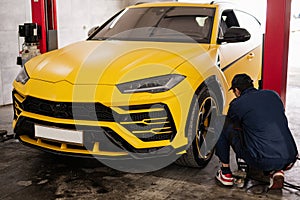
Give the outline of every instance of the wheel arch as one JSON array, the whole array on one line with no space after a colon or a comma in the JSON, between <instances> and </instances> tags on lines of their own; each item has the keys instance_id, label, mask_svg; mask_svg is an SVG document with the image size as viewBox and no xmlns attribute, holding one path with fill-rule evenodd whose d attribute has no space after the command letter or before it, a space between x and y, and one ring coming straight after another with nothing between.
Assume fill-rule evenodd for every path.
<instances>
[{"instance_id":1,"label":"wheel arch","mask_svg":"<svg viewBox=\"0 0 300 200\"><path fill-rule=\"evenodd\" d=\"M201 83L199 85L195 91L194 96L192 100L191 105L193 105L195 102L199 97L204 90L207 89L210 91L212 91L216 98L219 108L219 109L222 113L222 111L225 105L224 102L225 95L220 83L216 75L212 75L206 79ZM192 114L192 107L193 106L190 106L188 115L187 122L191 120ZM188 128L188 123L186 123L185 128L185 135L188 139L188 132L189 126Z\"/></svg>"},{"instance_id":2,"label":"wheel arch","mask_svg":"<svg viewBox=\"0 0 300 200\"><path fill-rule=\"evenodd\" d=\"M224 107L225 103L224 105L225 100L224 102L225 97L224 92L221 86L220 82L217 77L216 75L212 75L203 81L198 87L195 92L195 95L199 96L203 90L204 89L206 88L210 91L208 92L213 92L213 93L216 97L217 102L219 107L219 110L222 111Z\"/></svg>"}]
</instances>

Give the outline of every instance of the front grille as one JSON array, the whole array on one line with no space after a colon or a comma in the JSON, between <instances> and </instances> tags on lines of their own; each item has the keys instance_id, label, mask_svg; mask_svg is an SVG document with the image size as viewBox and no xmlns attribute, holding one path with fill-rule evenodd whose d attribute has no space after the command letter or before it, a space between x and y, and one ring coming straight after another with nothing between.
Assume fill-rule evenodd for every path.
<instances>
[{"instance_id":1,"label":"front grille","mask_svg":"<svg viewBox=\"0 0 300 200\"><path fill-rule=\"evenodd\" d=\"M82 103L60 102L55 102L41 99L29 96L24 98L15 91L13 93L14 109L15 113L13 118L19 120L20 113L24 111L50 117L66 119L86 120L93 121L106 121L118 123L128 130L132 134L142 141L146 142L167 140L172 141L177 133L175 125L170 111L166 105L161 103L145 105L124 107L119 107L123 110L122 115L116 112L100 103ZM103 135L103 131L97 131L91 127L90 130L85 128L89 134L95 138L100 137L97 135ZM32 131L25 130L29 125L24 127L20 133L33 134ZM69 128L69 125L59 124L58 128ZM75 129L75 125L70 128Z\"/></svg>"},{"instance_id":2,"label":"front grille","mask_svg":"<svg viewBox=\"0 0 300 200\"><path fill-rule=\"evenodd\" d=\"M23 107L25 111L46 116L58 118L69 119L83 120L100 121L114 121L114 116L113 111L109 108L99 103L80 103L60 102L56 102L44 100L28 96L23 103Z\"/></svg>"}]
</instances>

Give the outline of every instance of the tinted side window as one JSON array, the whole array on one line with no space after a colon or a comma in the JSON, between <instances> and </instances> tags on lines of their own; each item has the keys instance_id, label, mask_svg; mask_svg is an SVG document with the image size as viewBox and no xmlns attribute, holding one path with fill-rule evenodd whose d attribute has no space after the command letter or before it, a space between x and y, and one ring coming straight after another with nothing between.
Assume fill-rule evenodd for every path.
<instances>
[{"instance_id":1,"label":"tinted side window","mask_svg":"<svg viewBox=\"0 0 300 200\"><path fill-rule=\"evenodd\" d=\"M234 26L237 27L239 27L240 26L238 21L233 10L224 10L222 14L219 25L219 37L222 38L227 29Z\"/></svg>"}]
</instances>

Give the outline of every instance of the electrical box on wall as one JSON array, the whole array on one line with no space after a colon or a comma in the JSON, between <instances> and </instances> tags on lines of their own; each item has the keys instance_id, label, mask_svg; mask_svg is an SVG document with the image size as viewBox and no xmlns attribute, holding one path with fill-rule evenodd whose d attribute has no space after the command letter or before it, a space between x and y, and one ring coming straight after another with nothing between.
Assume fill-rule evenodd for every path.
<instances>
[{"instance_id":1,"label":"electrical box on wall","mask_svg":"<svg viewBox=\"0 0 300 200\"><path fill-rule=\"evenodd\" d=\"M17 58L17 64L22 66L31 58L41 54L39 48L38 50L39 42L39 41L41 37L41 27L35 23L26 23L22 25L19 25L19 29L18 33L19 37L18 41L19 47L19 55ZM22 45L20 50L20 37L25 39L23 44Z\"/></svg>"},{"instance_id":2,"label":"electrical box on wall","mask_svg":"<svg viewBox=\"0 0 300 200\"><path fill-rule=\"evenodd\" d=\"M39 26L35 23L26 23L23 25L19 25L19 35L20 37L24 37L26 43L38 43L40 35L40 26Z\"/></svg>"}]
</instances>

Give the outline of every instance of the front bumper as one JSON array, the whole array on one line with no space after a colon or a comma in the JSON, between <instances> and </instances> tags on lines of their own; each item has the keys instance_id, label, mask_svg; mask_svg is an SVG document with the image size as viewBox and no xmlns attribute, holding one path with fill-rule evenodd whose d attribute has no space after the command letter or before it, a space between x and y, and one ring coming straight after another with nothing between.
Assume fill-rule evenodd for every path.
<instances>
[{"instance_id":1,"label":"front bumper","mask_svg":"<svg viewBox=\"0 0 300 200\"><path fill-rule=\"evenodd\" d=\"M112 108L99 103L76 103L51 101L29 96L25 96L14 90L13 93L14 118L14 131L18 139L24 144L32 147L59 154L65 154L73 156L96 156L112 158L115 157L132 157L132 155L151 156L155 156L168 155L182 152L185 142L178 133L173 117L168 106L163 103L147 104L125 107L121 106ZM35 125L71 130L81 130L83 133L83 144L74 144L67 142L48 139L35 136ZM173 147L175 137L182 144L180 148Z\"/></svg>"}]
</instances>

